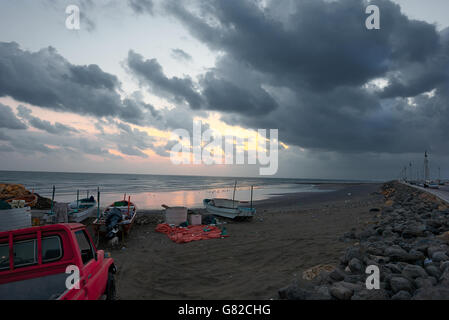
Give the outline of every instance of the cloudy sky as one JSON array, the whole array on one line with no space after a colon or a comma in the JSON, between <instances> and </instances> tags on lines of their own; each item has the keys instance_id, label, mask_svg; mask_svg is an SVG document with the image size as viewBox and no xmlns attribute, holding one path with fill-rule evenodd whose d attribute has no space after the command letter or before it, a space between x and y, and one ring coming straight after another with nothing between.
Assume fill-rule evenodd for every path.
<instances>
[{"instance_id":1,"label":"cloudy sky","mask_svg":"<svg viewBox=\"0 0 449 320\"><path fill-rule=\"evenodd\" d=\"M258 129L278 129L280 145L278 177L376 179L396 178L402 167L411 161L415 169L422 168L424 150L430 151L432 175L436 175L439 165L443 176L449 176L449 3L445 0L233 0L78 0L62 1L40 0L0 0L0 170L24 170L254 176L260 174L258 165L172 165L169 156L172 145L171 132L176 129L192 130L193 120L202 121L204 130L209 128L220 134L251 135ZM380 8L380 30L366 30L366 8L371 2ZM76 4L81 12L80 30L66 29L66 6Z\"/></svg>"}]
</instances>

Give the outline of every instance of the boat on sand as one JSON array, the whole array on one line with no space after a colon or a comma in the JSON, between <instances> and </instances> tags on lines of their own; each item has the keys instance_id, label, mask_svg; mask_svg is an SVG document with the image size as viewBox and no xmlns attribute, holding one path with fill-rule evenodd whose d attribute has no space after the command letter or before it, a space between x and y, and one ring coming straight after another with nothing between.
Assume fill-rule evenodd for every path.
<instances>
[{"instance_id":1,"label":"boat on sand","mask_svg":"<svg viewBox=\"0 0 449 320\"><path fill-rule=\"evenodd\" d=\"M94 220L93 225L95 232L107 239L111 239L119 235L119 233L122 237L128 235L132 227L136 217L137 213L137 208L135 204L130 201L130 197L125 201L126 196L125 194L124 200L114 202L105 209L101 216Z\"/></svg>"},{"instance_id":2,"label":"boat on sand","mask_svg":"<svg viewBox=\"0 0 449 320\"><path fill-rule=\"evenodd\" d=\"M97 208L97 202L93 196L90 197L74 201L69 204L68 217L69 221L78 223L83 221L93 216Z\"/></svg>"},{"instance_id":3,"label":"boat on sand","mask_svg":"<svg viewBox=\"0 0 449 320\"><path fill-rule=\"evenodd\" d=\"M237 201L229 199L222 199L216 198L214 199L204 199L203 203L206 209L209 213L214 215L228 218L238 220L251 220L256 212L256 209L251 206L248 206L248 202Z\"/></svg>"}]
</instances>

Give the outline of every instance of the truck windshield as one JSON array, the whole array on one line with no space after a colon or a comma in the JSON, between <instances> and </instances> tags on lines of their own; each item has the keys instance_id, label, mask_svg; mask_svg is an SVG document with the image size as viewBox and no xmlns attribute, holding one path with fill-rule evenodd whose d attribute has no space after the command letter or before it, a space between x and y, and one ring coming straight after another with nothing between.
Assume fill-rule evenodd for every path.
<instances>
[{"instance_id":1,"label":"truck windshield","mask_svg":"<svg viewBox=\"0 0 449 320\"><path fill-rule=\"evenodd\" d=\"M82 258L83 264L87 264L88 262L94 258L94 252L93 248L89 239L83 230L82 230L75 232L75 233L80 250L80 253Z\"/></svg>"}]
</instances>

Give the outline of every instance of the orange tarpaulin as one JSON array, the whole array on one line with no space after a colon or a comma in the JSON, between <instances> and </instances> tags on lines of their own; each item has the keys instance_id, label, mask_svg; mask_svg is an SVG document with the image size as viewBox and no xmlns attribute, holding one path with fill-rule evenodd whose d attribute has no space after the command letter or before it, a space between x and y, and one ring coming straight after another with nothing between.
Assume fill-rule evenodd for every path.
<instances>
[{"instance_id":1,"label":"orange tarpaulin","mask_svg":"<svg viewBox=\"0 0 449 320\"><path fill-rule=\"evenodd\" d=\"M185 243L193 241L209 239L215 239L225 237L225 235L222 235L222 231L218 228L213 226L207 226L203 225L197 226L189 226L186 228L175 227L171 227L166 224L160 224L156 227L156 231L166 234L170 239L177 243Z\"/></svg>"}]
</instances>

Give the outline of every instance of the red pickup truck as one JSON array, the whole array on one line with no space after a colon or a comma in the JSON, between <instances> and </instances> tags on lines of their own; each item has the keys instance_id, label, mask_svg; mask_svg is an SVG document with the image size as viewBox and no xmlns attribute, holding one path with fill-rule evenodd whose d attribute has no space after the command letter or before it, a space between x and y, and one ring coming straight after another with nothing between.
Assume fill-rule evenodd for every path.
<instances>
[{"instance_id":1,"label":"red pickup truck","mask_svg":"<svg viewBox=\"0 0 449 320\"><path fill-rule=\"evenodd\" d=\"M0 232L0 300L46 300L50 299L71 300L97 300L103 298L111 300L115 299L115 285L114 276L116 269L113 259L106 256L104 251L96 249L91 238L84 225L80 224L57 224L9 231Z\"/></svg>"}]
</instances>

